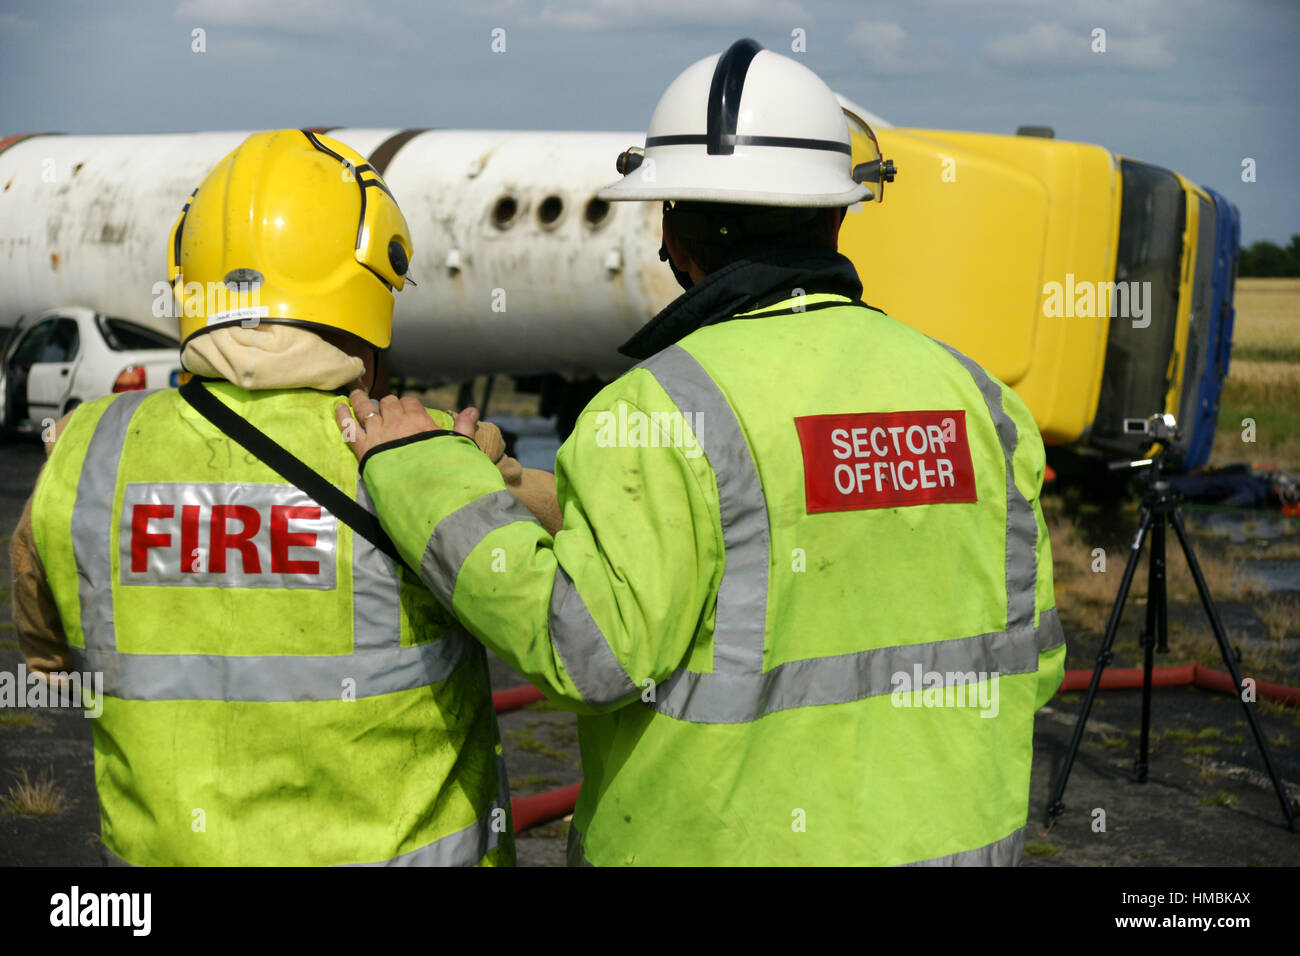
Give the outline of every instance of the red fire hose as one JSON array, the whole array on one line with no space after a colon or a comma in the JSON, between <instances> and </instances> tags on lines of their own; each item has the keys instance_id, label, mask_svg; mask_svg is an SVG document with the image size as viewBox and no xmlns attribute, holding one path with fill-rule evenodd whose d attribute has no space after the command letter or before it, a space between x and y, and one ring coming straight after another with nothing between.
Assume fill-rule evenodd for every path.
<instances>
[{"instance_id":1,"label":"red fire hose","mask_svg":"<svg viewBox=\"0 0 1300 956\"><path fill-rule=\"evenodd\" d=\"M531 796L511 798L511 806L515 834L569 815L573 810L582 783L578 783ZM531 703L545 699L541 691L531 685L521 685L492 692L495 712L499 714L523 708Z\"/></svg>"},{"instance_id":2,"label":"red fire hose","mask_svg":"<svg viewBox=\"0 0 1300 956\"><path fill-rule=\"evenodd\" d=\"M581 782L531 796L512 798L511 803L514 831L517 834L536 826L560 819L572 813L582 784Z\"/></svg>"},{"instance_id":3,"label":"red fire hose","mask_svg":"<svg viewBox=\"0 0 1300 956\"><path fill-rule=\"evenodd\" d=\"M544 699L542 692L532 685L522 685L495 691L492 696L496 713L500 714L519 709L531 703Z\"/></svg>"},{"instance_id":4,"label":"red fire hose","mask_svg":"<svg viewBox=\"0 0 1300 956\"><path fill-rule=\"evenodd\" d=\"M1183 666L1153 668L1152 686L1195 686L1202 689L1233 694L1238 693L1229 674L1195 663ZM1098 689L1141 689L1143 680L1142 668L1121 668L1104 671ZM1256 697L1300 706L1300 688L1259 680L1255 680ZM1087 690L1093 671L1073 670L1066 672L1059 692Z\"/></svg>"}]
</instances>

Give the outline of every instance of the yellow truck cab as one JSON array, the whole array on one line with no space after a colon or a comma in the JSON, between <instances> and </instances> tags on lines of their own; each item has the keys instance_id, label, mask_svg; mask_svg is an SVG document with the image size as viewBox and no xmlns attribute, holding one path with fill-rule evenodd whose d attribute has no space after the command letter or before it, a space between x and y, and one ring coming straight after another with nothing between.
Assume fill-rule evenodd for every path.
<instances>
[{"instance_id":1,"label":"yellow truck cab","mask_svg":"<svg viewBox=\"0 0 1300 956\"><path fill-rule=\"evenodd\" d=\"M867 303L969 355L1019 394L1033 413L1046 443L1109 458L1139 457L1149 449L1145 437L1126 433L1123 420L1171 411L1181 425L1174 456L1187 466L1203 463L1213 419L1227 363L1212 335L1231 336L1231 273L1215 258L1232 244L1215 233L1238 226L1235 207L1225 201L1216 217L1216 197L1173 172L1112 154L1099 146L1024 135L1011 136L890 127L876 131L882 155L895 163L898 181L888 184L883 202L852 206L840 234L840 250L857 264ZM853 135L855 165L875 155L863 123L846 110ZM1227 309L1229 321L1213 323Z\"/></svg>"}]
</instances>

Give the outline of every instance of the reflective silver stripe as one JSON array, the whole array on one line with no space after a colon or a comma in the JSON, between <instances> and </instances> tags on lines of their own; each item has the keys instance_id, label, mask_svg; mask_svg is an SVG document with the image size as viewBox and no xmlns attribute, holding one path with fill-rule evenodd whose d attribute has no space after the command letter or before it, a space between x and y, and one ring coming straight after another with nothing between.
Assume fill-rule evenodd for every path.
<instances>
[{"instance_id":1,"label":"reflective silver stripe","mask_svg":"<svg viewBox=\"0 0 1300 956\"><path fill-rule=\"evenodd\" d=\"M1056 607L1040 612L1038 631L1038 652L1042 653L1053 650L1064 644L1065 640L1063 630Z\"/></svg>"},{"instance_id":2,"label":"reflective silver stripe","mask_svg":"<svg viewBox=\"0 0 1300 956\"><path fill-rule=\"evenodd\" d=\"M1037 672L1040 637L1055 619L1044 615L1039 628L1030 627L950 640L876 648L853 653L786 662L758 675L712 675L680 670L656 689L655 709L666 716L701 723L744 723L786 709L842 703L890 694L896 689L895 674L911 676L916 668L945 675L992 674L1007 676Z\"/></svg>"},{"instance_id":3,"label":"reflective silver stripe","mask_svg":"<svg viewBox=\"0 0 1300 956\"><path fill-rule=\"evenodd\" d=\"M456 580L462 565L470 553L485 536L498 528L516 521L540 522L512 492L503 489L478 498L443 518L434 529L421 560L420 572L423 580L448 607L452 606Z\"/></svg>"},{"instance_id":4,"label":"reflective silver stripe","mask_svg":"<svg viewBox=\"0 0 1300 956\"><path fill-rule=\"evenodd\" d=\"M111 569L113 514L119 465L129 423L141 404L154 391L133 391L123 393L108 405L98 422L87 448L80 474L70 526L74 556L78 572L78 591L83 635L86 647L111 651L115 649L115 635Z\"/></svg>"},{"instance_id":5,"label":"reflective silver stripe","mask_svg":"<svg viewBox=\"0 0 1300 956\"><path fill-rule=\"evenodd\" d=\"M356 866L473 866L479 863L486 854L500 845L502 834L509 825L509 815L506 809L509 805L508 786L504 761L498 756L497 762L498 778L498 796L478 820L465 828L440 838L427 845L385 861L349 865Z\"/></svg>"},{"instance_id":6,"label":"reflective silver stripe","mask_svg":"<svg viewBox=\"0 0 1300 956\"><path fill-rule=\"evenodd\" d=\"M903 865L910 867L978 866L1018 866L1022 859L1026 829L1022 827L1007 836L982 847ZM575 825L571 824L566 847L566 864L572 867L594 866L586 857L581 835Z\"/></svg>"},{"instance_id":7,"label":"reflective silver stripe","mask_svg":"<svg viewBox=\"0 0 1300 956\"><path fill-rule=\"evenodd\" d=\"M967 866L1017 866L1022 860L1026 829L1022 827L1007 836L982 847L908 864L905 866L924 867Z\"/></svg>"},{"instance_id":8,"label":"reflective silver stripe","mask_svg":"<svg viewBox=\"0 0 1300 956\"><path fill-rule=\"evenodd\" d=\"M561 567L557 567L549 606L548 627L553 645L563 665L585 702L593 708L608 708L624 702L638 693L638 687L626 672L596 623L568 573Z\"/></svg>"},{"instance_id":9,"label":"reflective silver stripe","mask_svg":"<svg viewBox=\"0 0 1300 956\"><path fill-rule=\"evenodd\" d=\"M344 700L344 693L359 699L413 689L444 681L458 669L474 642L467 633L455 626L440 639L407 647L388 647L327 656L236 656L201 654L142 654L113 651L71 649L79 670L104 673L103 693L110 697L132 700L209 700L261 702Z\"/></svg>"},{"instance_id":10,"label":"reflective silver stripe","mask_svg":"<svg viewBox=\"0 0 1300 956\"><path fill-rule=\"evenodd\" d=\"M290 483L139 481L124 482L118 513L120 558L117 578L121 585L134 586L312 589L330 591L336 590L338 521L305 492ZM159 534L168 542L184 536L184 512L188 505L211 517L217 505L243 507L258 513L253 532L244 543L252 547L251 562L241 546L210 551L202 569L188 568L184 548L167 546L143 548L143 561L138 566L129 544L135 536L135 521L143 508L147 516L143 529L146 534ZM311 545L294 544L292 561L315 569L295 570L276 568L274 520L262 520L279 508L306 508L316 512L316 517L286 516L284 530L294 536L304 533L312 539ZM243 518L238 519L242 531L249 527ZM207 567L207 563L220 566L220 571ZM161 506L162 513L150 513Z\"/></svg>"},{"instance_id":11,"label":"reflective silver stripe","mask_svg":"<svg viewBox=\"0 0 1300 956\"><path fill-rule=\"evenodd\" d=\"M566 865L572 867L593 867L592 863L586 858L581 835L577 829L576 825L571 822L566 845Z\"/></svg>"},{"instance_id":12,"label":"reflective silver stripe","mask_svg":"<svg viewBox=\"0 0 1300 956\"><path fill-rule=\"evenodd\" d=\"M769 528L766 501L755 463L742 428L728 400L696 359L680 346L671 346L638 365L652 374L680 411L696 411L702 434L696 436L716 477L725 552L725 569L717 594L714 639L714 675L739 677L762 672L769 570Z\"/></svg>"},{"instance_id":13,"label":"reflective silver stripe","mask_svg":"<svg viewBox=\"0 0 1300 956\"><path fill-rule=\"evenodd\" d=\"M608 707L624 701L639 690L621 665L566 571L557 565L549 606L548 629L557 655L585 702L595 708ZM476 499L441 520L431 536L421 561L421 576L427 585L450 606L461 567L468 556L486 535L499 528L520 520L538 524L536 517L507 489Z\"/></svg>"},{"instance_id":14,"label":"reflective silver stripe","mask_svg":"<svg viewBox=\"0 0 1300 956\"><path fill-rule=\"evenodd\" d=\"M352 567L353 581L353 623L354 647L358 650L376 649L400 643L401 627L400 587L396 565L364 537L354 531ZM358 477L356 501L367 510L373 512L372 502L363 481Z\"/></svg>"},{"instance_id":15,"label":"reflective silver stripe","mask_svg":"<svg viewBox=\"0 0 1300 956\"><path fill-rule=\"evenodd\" d=\"M78 484L71 522L85 649L72 648L79 669L104 674L104 694L115 698L141 700L314 701L372 697L421 687L447 680L457 669L474 645L471 636L456 626L437 640L401 648L399 584L391 561L358 535L354 536L354 650L352 654L308 656L234 656L203 654L138 654L117 651L111 568L113 515L120 458L131 418L150 392L126 392L107 406L89 443Z\"/></svg>"},{"instance_id":16,"label":"reflective silver stripe","mask_svg":"<svg viewBox=\"0 0 1300 956\"><path fill-rule=\"evenodd\" d=\"M1035 609L1036 551L1038 529L1034 511L1016 485L1014 478L1014 456L1018 441L1018 430L1003 408L1002 387L975 362L946 344L934 340L959 361L975 381L992 417L1004 451L1006 478L1006 558L1007 628L1016 628L1032 623Z\"/></svg>"}]
</instances>

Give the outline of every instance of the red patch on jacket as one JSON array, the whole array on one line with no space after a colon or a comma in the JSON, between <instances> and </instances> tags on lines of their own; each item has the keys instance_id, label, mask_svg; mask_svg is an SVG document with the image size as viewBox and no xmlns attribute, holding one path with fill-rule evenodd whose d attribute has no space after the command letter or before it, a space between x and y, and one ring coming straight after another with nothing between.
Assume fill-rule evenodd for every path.
<instances>
[{"instance_id":1,"label":"red patch on jacket","mask_svg":"<svg viewBox=\"0 0 1300 956\"><path fill-rule=\"evenodd\" d=\"M818 513L939 503L973 502L978 500L963 410L864 413L806 416L795 419L803 456L807 513Z\"/></svg>"}]
</instances>

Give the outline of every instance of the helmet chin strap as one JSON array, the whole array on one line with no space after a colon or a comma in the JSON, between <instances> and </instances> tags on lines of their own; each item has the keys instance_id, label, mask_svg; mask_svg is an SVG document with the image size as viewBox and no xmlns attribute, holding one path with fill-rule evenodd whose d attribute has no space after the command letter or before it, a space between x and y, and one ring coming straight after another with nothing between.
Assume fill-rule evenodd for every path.
<instances>
[{"instance_id":1,"label":"helmet chin strap","mask_svg":"<svg viewBox=\"0 0 1300 956\"><path fill-rule=\"evenodd\" d=\"M685 290L689 291L693 287L694 282L689 273L682 270L677 267L670 257L665 241L661 246L659 253L660 260L668 263L678 284Z\"/></svg>"},{"instance_id":2,"label":"helmet chin strap","mask_svg":"<svg viewBox=\"0 0 1300 956\"><path fill-rule=\"evenodd\" d=\"M689 291L694 285L694 281L688 272L679 269L673 261L667 249L666 238L662 241L659 253L660 260L668 263L677 282L684 290ZM664 201L663 205L665 214L671 213L672 206L670 201Z\"/></svg>"}]
</instances>

